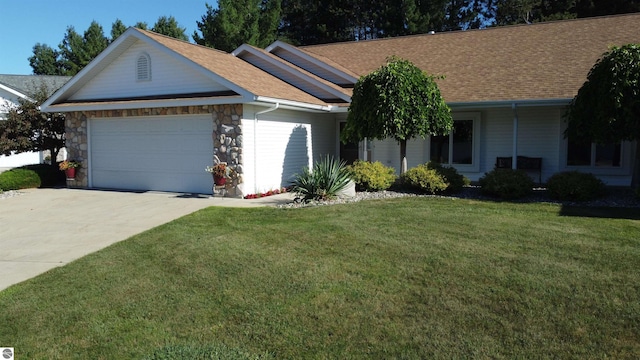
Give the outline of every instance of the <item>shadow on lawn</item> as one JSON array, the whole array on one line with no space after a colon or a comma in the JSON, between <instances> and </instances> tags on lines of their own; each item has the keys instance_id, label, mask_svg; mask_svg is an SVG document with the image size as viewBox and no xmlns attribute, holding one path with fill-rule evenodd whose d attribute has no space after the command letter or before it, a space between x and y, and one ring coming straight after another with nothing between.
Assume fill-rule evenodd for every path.
<instances>
[{"instance_id":1,"label":"shadow on lawn","mask_svg":"<svg viewBox=\"0 0 640 360\"><path fill-rule=\"evenodd\" d=\"M559 213L560 216L582 217L601 218L619 219L640 220L640 208L609 207L595 207L579 206L563 205Z\"/></svg>"}]
</instances>

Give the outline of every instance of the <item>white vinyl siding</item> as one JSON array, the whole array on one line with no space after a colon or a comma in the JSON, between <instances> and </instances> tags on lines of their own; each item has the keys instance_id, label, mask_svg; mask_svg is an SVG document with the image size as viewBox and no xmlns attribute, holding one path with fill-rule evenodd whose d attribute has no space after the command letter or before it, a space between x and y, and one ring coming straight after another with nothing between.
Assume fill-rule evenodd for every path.
<instances>
[{"instance_id":1,"label":"white vinyl siding","mask_svg":"<svg viewBox=\"0 0 640 360\"><path fill-rule=\"evenodd\" d=\"M301 172L303 167L312 167L314 162L326 154L335 155L335 129L336 123L332 114L318 114L280 110L258 115L257 128L254 134L254 114L267 108L252 106L244 106L243 133L243 178L244 182L242 192L246 194L266 191L290 185L294 174Z\"/></svg>"},{"instance_id":2,"label":"white vinyl siding","mask_svg":"<svg viewBox=\"0 0 640 360\"><path fill-rule=\"evenodd\" d=\"M175 59L158 50L138 41L91 80L77 92L71 96L69 100L80 100L103 99L173 94L184 94L217 91L224 91L228 89L197 72L189 65ZM143 51L153 60L152 65L153 74L152 81L137 81L137 60Z\"/></svg>"},{"instance_id":3,"label":"white vinyl siding","mask_svg":"<svg viewBox=\"0 0 640 360\"><path fill-rule=\"evenodd\" d=\"M213 151L212 135L213 123L209 115L204 116L187 116L108 118L93 119L89 121L89 141L90 153L89 166L91 187L137 190L151 190L211 194L212 176L204 170L207 165L212 165Z\"/></svg>"},{"instance_id":4,"label":"white vinyl siding","mask_svg":"<svg viewBox=\"0 0 640 360\"><path fill-rule=\"evenodd\" d=\"M383 140L375 140L371 142L372 154L372 161L379 161L384 165L395 169L397 175L399 175L401 170L400 147L398 142L393 139L387 139ZM427 161L425 151L425 140L418 138L407 141L407 167L411 168L424 163Z\"/></svg>"},{"instance_id":5,"label":"white vinyl siding","mask_svg":"<svg viewBox=\"0 0 640 360\"><path fill-rule=\"evenodd\" d=\"M0 168L9 168L18 167L26 165L37 164L42 161L42 153L38 152L25 152L21 153L11 153L13 154L8 156L4 155L0 155Z\"/></svg>"}]
</instances>

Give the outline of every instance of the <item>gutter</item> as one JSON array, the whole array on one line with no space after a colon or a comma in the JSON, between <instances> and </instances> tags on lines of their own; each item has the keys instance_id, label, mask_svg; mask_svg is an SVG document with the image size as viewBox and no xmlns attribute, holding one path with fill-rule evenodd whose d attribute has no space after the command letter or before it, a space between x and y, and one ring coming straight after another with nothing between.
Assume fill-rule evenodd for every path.
<instances>
[{"instance_id":1,"label":"gutter","mask_svg":"<svg viewBox=\"0 0 640 360\"><path fill-rule=\"evenodd\" d=\"M323 105L313 104L295 101L279 99L275 98L259 96L255 96L254 100L258 102L268 103L275 104L279 104L279 106L283 108L296 109L304 109L313 110L321 112L328 112L335 111L336 106L327 105Z\"/></svg>"},{"instance_id":2,"label":"gutter","mask_svg":"<svg viewBox=\"0 0 640 360\"><path fill-rule=\"evenodd\" d=\"M258 193L257 186L257 165L258 163L257 158L258 148L257 139L257 135L258 115L260 115L277 110L280 106L280 102L276 102L275 105L265 110L254 113L254 127L253 131L254 149L254 154L253 158L254 164L254 193Z\"/></svg>"},{"instance_id":3,"label":"gutter","mask_svg":"<svg viewBox=\"0 0 640 360\"><path fill-rule=\"evenodd\" d=\"M466 102L449 102L446 104L454 110L465 109L494 108L499 107L508 108L512 108L514 104L525 107L546 106L564 106L569 105L572 100L571 98L557 98L553 99L545 99L513 100L488 101Z\"/></svg>"}]
</instances>

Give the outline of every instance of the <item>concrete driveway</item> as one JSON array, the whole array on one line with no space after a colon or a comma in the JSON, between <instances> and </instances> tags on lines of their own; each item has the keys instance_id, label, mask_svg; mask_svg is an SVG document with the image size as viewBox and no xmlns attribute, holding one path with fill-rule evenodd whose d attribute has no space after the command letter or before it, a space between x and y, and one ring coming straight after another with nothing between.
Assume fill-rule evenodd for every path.
<instances>
[{"instance_id":1,"label":"concrete driveway","mask_svg":"<svg viewBox=\"0 0 640 360\"><path fill-rule=\"evenodd\" d=\"M20 191L20 195L0 200L0 290L96 251L146 230L209 206L250 207L274 205L278 203L290 201L289 193L267 198L262 201L187 195L174 193L148 192L143 193L110 191L67 189L29 189Z\"/></svg>"}]
</instances>

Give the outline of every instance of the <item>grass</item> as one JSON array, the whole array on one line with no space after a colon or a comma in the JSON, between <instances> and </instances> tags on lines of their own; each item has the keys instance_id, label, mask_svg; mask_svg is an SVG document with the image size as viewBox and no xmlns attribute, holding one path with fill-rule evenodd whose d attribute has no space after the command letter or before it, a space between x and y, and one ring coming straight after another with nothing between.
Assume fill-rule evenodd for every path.
<instances>
[{"instance_id":1,"label":"grass","mask_svg":"<svg viewBox=\"0 0 640 360\"><path fill-rule=\"evenodd\" d=\"M443 199L411 198L302 209L239 209L209 208L151 230L38 277L0 292L0 345L15 347L16 358L41 359L180 358L156 354L214 354L207 349L224 349L227 358L402 358L406 359L495 358L640 358L640 209L629 209L608 218L609 209L566 209L550 204L516 204Z\"/></svg>"}]
</instances>

